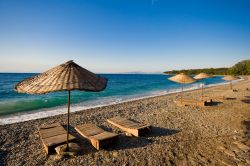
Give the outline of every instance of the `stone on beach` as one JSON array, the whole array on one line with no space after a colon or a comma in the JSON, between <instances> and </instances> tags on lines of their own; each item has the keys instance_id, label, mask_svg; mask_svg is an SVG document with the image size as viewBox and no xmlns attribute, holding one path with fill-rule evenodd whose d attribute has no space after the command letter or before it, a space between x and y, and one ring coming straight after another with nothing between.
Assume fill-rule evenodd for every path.
<instances>
[{"instance_id":1,"label":"stone on beach","mask_svg":"<svg viewBox=\"0 0 250 166\"><path fill-rule=\"evenodd\" d=\"M74 143L69 143L69 149L70 150L66 151L66 146L68 145L64 144L59 146L55 148L57 154L60 155L65 155L74 156L78 154L81 150L81 148L78 144Z\"/></svg>"}]
</instances>

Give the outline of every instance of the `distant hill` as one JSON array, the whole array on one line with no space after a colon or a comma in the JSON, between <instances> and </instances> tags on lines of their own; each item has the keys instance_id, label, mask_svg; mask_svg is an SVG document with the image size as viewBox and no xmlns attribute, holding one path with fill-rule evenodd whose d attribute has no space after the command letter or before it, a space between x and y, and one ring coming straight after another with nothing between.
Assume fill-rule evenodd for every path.
<instances>
[{"instance_id":1,"label":"distant hill","mask_svg":"<svg viewBox=\"0 0 250 166\"><path fill-rule=\"evenodd\" d=\"M198 74L202 72L209 74L218 75L250 75L250 60L245 60L237 63L233 66L229 68L210 68L198 69L180 70L175 70L163 72L166 74L176 74L183 73L191 75L192 74Z\"/></svg>"}]
</instances>

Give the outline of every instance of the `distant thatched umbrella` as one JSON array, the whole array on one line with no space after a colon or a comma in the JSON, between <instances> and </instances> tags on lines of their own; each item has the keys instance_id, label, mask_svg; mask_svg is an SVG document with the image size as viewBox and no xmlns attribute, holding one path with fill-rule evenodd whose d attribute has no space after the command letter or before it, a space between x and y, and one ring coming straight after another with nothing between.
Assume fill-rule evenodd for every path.
<instances>
[{"instance_id":1,"label":"distant thatched umbrella","mask_svg":"<svg viewBox=\"0 0 250 166\"><path fill-rule=\"evenodd\" d=\"M69 123L70 101L70 90L90 91L95 92L101 91L105 89L107 84L107 79L100 77L89 71L83 68L72 61L69 61L65 63L55 67L45 72L30 78L28 78L20 82L15 86L15 90L20 93L37 94L43 94L51 92L60 91L68 91L68 111L67 134L67 146L66 150L68 150L69 127Z\"/></svg>"},{"instance_id":2,"label":"distant thatched umbrella","mask_svg":"<svg viewBox=\"0 0 250 166\"><path fill-rule=\"evenodd\" d=\"M210 78L213 76L205 73L201 73L197 75L194 77L194 78L198 80L202 80L202 88L201 86L202 94L202 101L203 99L203 94L204 80L206 78Z\"/></svg>"},{"instance_id":3,"label":"distant thatched umbrella","mask_svg":"<svg viewBox=\"0 0 250 166\"><path fill-rule=\"evenodd\" d=\"M196 81L195 79L183 73L179 74L178 74L172 77L168 78L169 80L182 84L182 88L181 99L181 104L182 102L182 98L183 88L183 84L188 84L192 83Z\"/></svg>"},{"instance_id":4,"label":"distant thatched umbrella","mask_svg":"<svg viewBox=\"0 0 250 166\"><path fill-rule=\"evenodd\" d=\"M221 79L228 81L230 81L230 88L232 91L232 81L235 80L239 79L239 77L235 76L233 76L229 75L224 77Z\"/></svg>"}]
</instances>

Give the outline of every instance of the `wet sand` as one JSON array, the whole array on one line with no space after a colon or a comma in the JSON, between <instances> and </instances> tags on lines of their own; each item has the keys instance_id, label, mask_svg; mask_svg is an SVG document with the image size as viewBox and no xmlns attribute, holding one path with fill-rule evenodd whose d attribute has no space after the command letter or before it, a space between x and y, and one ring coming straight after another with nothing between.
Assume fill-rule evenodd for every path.
<instances>
[{"instance_id":1,"label":"wet sand","mask_svg":"<svg viewBox=\"0 0 250 166\"><path fill-rule=\"evenodd\" d=\"M119 138L119 143L108 148L98 151L93 148L89 142L81 137L71 128L71 132L77 137L82 148L81 154L73 158L67 158L55 155L46 156L46 154L39 136L37 128L41 125L47 124L58 123L66 124L67 115L60 115L52 117L24 122L0 126L0 165L250 165L250 159L249 155L250 147L250 90L246 90L246 88L250 89L250 75L245 80L234 84L234 88L238 92L228 91L229 85L224 85L205 89L206 95L215 96L225 96L230 98L230 100L216 101L213 106L199 107L193 106L179 107L173 101L180 96L180 93L161 96L144 99L108 106L76 112L71 114L71 126L73 126L84 123L94 123L109 131L121 134ZM153 126L151 133L144 137L139 138L126 136L123 132L106 122L107 119L115 116L120 116L137 120ZM200 90L197 90L183 93L185 98L200 98ZM216 91L221 88L224 91Z\"/></svg>"}]
</instances>

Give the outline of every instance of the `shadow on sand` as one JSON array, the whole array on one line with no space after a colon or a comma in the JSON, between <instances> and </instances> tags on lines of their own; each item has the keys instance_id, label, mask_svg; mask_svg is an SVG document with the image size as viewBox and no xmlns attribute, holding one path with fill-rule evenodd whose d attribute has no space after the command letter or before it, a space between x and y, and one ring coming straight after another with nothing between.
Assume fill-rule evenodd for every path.
<instances>
[{"instance_id":1,"label":"shadow on sand","mask_svg":"<svg viewBox=\"0 0 250 166\"><path fill-rule=\"evenodd\" d=\"M250 99L244 99L242 100L241 101L247 104L250 104Z\"/></svg>"},{"instance_id":2,"label":"shadow on sand","mask_svg":"<svg viewBox=\"0 0 250 166\"><path fill-rule=\"evenodd\" d=\"M250 119L246 120L245 120L241 123L243 123L243 126L244 124L246 129L245 133L246 137L250 138Z\"/></svg>"},{"instance_id":3,"label":"shadow on sand","mask_svg":"<svg viewBox=\"0 0 250 166\"><path fill-rule=\"evenodd\" d=\"M7 152L2 150L0 150L0 166L1 164L4 165L6 164L5 158L7 154Z\"/></svg>"},{"instance_id":4,"label":"shadow on sand","mask_svg":"<svg viewBox=\"0 0 250 166\"><path fill-rule=\"evenodd\" d=\"M238 98L228 97L227 96L226 100L236 100Z\"/></svg>"},{"instance_id":5,"label":"shadow on sand","mask_svg":"<svg viewBox=\"0 0 250 166\"><path fill-rule=\"evenodd\" d=\"M104 148L105 150L109 151L125 149L130 149L134 148L143 147L153 143L154 141L151 139L154 137L166 136L170 136L178 133L181 130L172 129L168 129L160 127L152 127L152 128L151 132L142 137L126 136L125 133L121 132L119 137L117 141L113 144L109 146ZM86 138L84 138L79 134L76 131L71 125L70 128L70 133L76 137L77 139L76 143L83 148L79 155L78 153L79 156L93 153L97 152L97 151ZM100 125L101 128L107 131L108 131L112 132L112 128L110 128L106 126Z\"/></svg>"},{"instance_id":6,"label":"shadow on sand","mask_svg":"<svg viewBox=\"0 0 250 166\"><path fill-rule=\"evenodd\" d=\"M159 127L152 127L152 129L151 133L148 134L147 137L155 137L164 136L168 136L176 134L180 132L182 130L170 129Z\"/></svg>"},{"instance_id":7,"label":"shadow on sand","mask_svg":"<svg viewBox=\"0 0 250 166\"><path fill-rule=\"evenodd\" d=\"M207 106L217 106L223 103L224 102L214 101Z\"/></svg>"},{"instance_id":8,"label":"shadow on sand","mask_svg":"<svg viewBox=\"0 0 250 166\"><path fill-rule=\"evenodd\" d=\"M153 137L168 136L173 135L179 132L180 132L180 130L170 129L168 129L160 127L152 127L152 129L150 133L145 134L145 136L140 137L126 136L125 134L121 134L119 138L119 140L117 146L109 148L108 150L112 151L113 150L129 149L134 148L143 147L148 145L154 143L153 139L152 139Z\"/></svg>"},{"instance_id":9,"label":"shadow on sand","mask_svg":"<svg viewBox=\"0 0 250 166\"><path fill-rule=\"evenodd\" d=\"M5 159L7 154L7 152L1 148L0 149L0 165L5 165L6 163ZM0 139L0 147L2 147L4 145L5 141Z\"/></svg>"}]
</instances>

